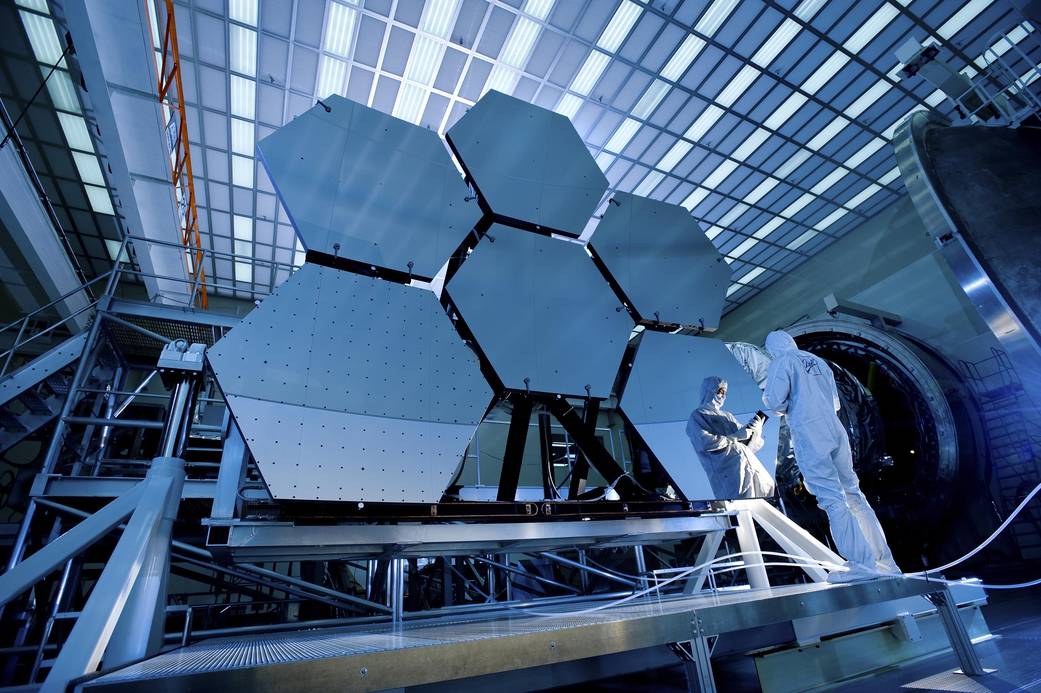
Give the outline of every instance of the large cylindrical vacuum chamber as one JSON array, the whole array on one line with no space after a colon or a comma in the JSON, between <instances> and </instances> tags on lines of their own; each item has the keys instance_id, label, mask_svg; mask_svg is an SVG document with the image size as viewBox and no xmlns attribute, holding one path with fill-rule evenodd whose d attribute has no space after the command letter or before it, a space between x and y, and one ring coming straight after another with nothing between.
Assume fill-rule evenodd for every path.
<instances>
[{"instance_id":1,"label":"large cylindrical vacuum chamber","mask_svg":"<svg viewBox=\"0 0 1041 693\"><path fill-rule=\"evenodd\" d=\"M838 319L819 319L800 323L788 329L800 347L827 360L834 370L843 405L840 415L849 433L861 486L880 518L902 568L908 569L935 564L963 548L952 544L953 528L962 526L975 515L988 515L990 506L986 485L989 473L984 434L980 426L972 394L955 366L934 350L905 333ZM789 515L822 535L827 522L803 486L787 437L782 433L782 451L778 459L778 484Z\"/></svg>"}]
</instances>

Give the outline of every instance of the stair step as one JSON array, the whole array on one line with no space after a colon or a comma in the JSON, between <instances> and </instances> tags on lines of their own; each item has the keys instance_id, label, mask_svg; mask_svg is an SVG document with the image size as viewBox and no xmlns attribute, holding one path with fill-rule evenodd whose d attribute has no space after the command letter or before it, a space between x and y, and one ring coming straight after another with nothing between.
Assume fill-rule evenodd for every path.
<instances>
[{"instance_id":1,"label":"stair step","mask_svg":"<svg viewBox=\"0 0 1041 693\"><path fill-rule=\"evenodd\" d=\"M34 390L27 390L18 398L21 403L24 404L29 411L37 415L54 414L48 401L43 398Z\"/></svg>"}]
</instances>

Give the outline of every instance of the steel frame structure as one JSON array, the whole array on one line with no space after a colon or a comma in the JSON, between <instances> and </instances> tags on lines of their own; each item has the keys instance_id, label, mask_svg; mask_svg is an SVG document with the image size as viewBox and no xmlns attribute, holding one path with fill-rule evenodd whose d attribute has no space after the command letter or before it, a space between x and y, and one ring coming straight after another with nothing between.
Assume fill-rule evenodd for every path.
<instances>
[{"instance_id":1,"label":"steel frame structure","mask_svg":"<svg viewBox=\"0 0 1041 693\"><path fill-rule=\"evenodd\" d=\"M642 505L635 501L584 503L547 500L542 502L444 503L411 509L412 517L391 506L306 516L311 507L281 508L271 502L239 433L222 408L220 394L203 381L198 397L185 396L181 384L167 383L171 392L156 392L157 351L186 333L208 342L218 338L238 319L181 307L143 303L120 297L120 287L143 278L142 272L120 264L107 276L104 294L91 305L91 319L62 410L41 453L29 504L0 583L3 682L39 684L52 691L98 668L108 671L166 648L223 636L260 636L334 626L368 629L405 629L429 623L517 616L517 609L576 609L662 585L682 567L709 562L732 536L743 557L716 567L706 567L668 586L653 600L693 598L739 584L763 590L778 582L807 582L806 589L824 588L825 570L809 565L768 570L759 536L808 561L841 562L840 558L763 500L718 504L695 513L686 503ZM541 404L581 435L591 436L595 419L588 408L581 417L565 400ZM697 667L690 675L710 686L709 649L681 648ZM950 635L968 672L978 666L964 633ZM116 435L135 436L127 445L139 454L134 459L113 452ZM473 505L478 514L450 516L451 509ZM939 609L954 608L954 600L939 598ZM170 401L162 410L132 409ZM961 620L945 618L955 632ZM847 602L828 599L829 609ZM21 350L35 338L23 335ZM112 533L122 531L112 550Z\"/></svg>"}]
</instances>

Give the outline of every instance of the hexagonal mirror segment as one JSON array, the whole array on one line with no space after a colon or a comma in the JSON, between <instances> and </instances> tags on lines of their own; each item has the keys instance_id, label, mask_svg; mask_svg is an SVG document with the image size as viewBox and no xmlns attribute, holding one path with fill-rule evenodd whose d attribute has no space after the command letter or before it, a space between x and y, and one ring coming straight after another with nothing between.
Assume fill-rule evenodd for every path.
<instances>
[{"instance_id":1,"label":"hexagonal mirror segment","mask_svg":"<svg viewBox=\"0 0 1041 693\"><path fill-rule=\"evenodd\" d=\"M687 432L687 425L693 412L701 405L700 396L703 379L716 375L728 381L727 397L722 409L733 415L739 426L744 427L762 407L762 393L755 381L729 351L722 340L646 330L643 334L620 403L621 409L650 449L688 500L733 499L741 497L743 479L729 469L719 469L713 459L700 459ZM771 480L775 472L780 423L774 416L764 426L763 447L755 454ZM730 466L736 471L737 465L730 460Z\"/></svg>"},{"instance_id":2,"label":"hexagonal mirror segment","mask_svg":"<svg viewBox=\"0 0 1041 693\"><path fill-rule=\"evenodd\" d=\"M604 398L609 396L634 324L581 244L494 224L444 288L504 386L516 390Z\"/></svg>"},{"instance_id":3,"label":"hexagonal mirror segment","mask_svg":"<svg viewBox=\"0 0 1041 693\"><path fill-rule=\"evenodd\" d=\"M607 181L567 117L496 91L489 91L445 133L447 139L476 188L483 203L498 221L525 227L536 227L578 237L595 210L608 186Z\"/></svg>"},{"instance_id":4,"label":"hexagonal mirror segment","mask_svg":"<svg viewBox=\"0 0 1041 693\"><path fill-rule=\"evenodd\" d=\"M493 396L473 351L465 345L432 291L306 263L209 351L207 356L234 418L273 496L278 499L409 502L438 502Z\"/></svg>"},{"instance_id":5,"label":"hexagonal mirror segment","mask_svg":"<svg viewBox=\"0 0 1041 693\"><path fill-rule=\"evenodd\" d=\"M305 249L375 267L410 274L426 280L434 276L466 237L482 214L475 200L467 201L469 190L453 164L443 141L436 133L392 117L334 94L258 143L259 156Z\"/></svg>"},{"instance_id":6,"label":"hexagonal mirror segment","mask_svg":"<svg viewBox=\"0 0 1041 693\"><path fill-rule=\"evenodd\" d=\"M626 193L616 193L608 205L590 241L590 247L638 313L640 320L651 323L658 322L713 330L718 328L731 273L723 258L687 210L679 206Z\"/></svg>"}]
</instances>

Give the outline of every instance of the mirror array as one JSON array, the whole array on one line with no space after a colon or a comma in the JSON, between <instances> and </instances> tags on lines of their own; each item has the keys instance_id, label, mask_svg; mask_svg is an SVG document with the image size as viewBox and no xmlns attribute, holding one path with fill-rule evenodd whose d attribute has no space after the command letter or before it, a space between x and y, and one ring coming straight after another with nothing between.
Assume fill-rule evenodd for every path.
<instances>
[{"instance_id":1,"label":"mirror array","mask_svg":"<svg viewBox=\"0 0 1041 693\"><path fill-rule=\"evenodd\" d=\"M730 380L732 411L740 418L757 410L758 388L720 341L659 331L665 323L712 329L718 324L728 278L726 265L691 217L680 208L632 195L616 195L587 246L577 240L606 193L606 181L567 118L493 91L480 100L446 135L467 179L458 177L443 141L430 132L334 95L260 143L261 158L308 251L308 262L209 353L209 359L233 414L274 497L284 499L426 502L439 500L490 403L515 391L550 398L618 399L624 415L688 501L723 497L699 466L684 429L703 377L717 374ZM614 391L634 326L633 315L648 324L623 392ZM410 278L446 277L443 288L417 286ZM776 443L776 421L767 426L768 449ZM764 465L773 473L773 454L763 454Z\"/></svg>"}]
</instances>

